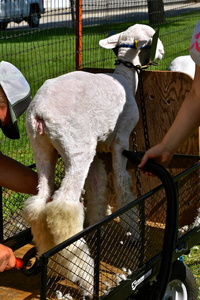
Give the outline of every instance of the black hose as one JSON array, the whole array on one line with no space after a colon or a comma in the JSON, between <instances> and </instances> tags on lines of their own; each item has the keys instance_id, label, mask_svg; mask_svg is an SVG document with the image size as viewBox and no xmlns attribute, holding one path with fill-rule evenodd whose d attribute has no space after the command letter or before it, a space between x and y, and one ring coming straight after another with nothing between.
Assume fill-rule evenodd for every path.
<instances>
[{"instance_id":1,"label":"black hose","mask_svg":"<svg viewBox=\"0 0 200 300\"><path fill-rule=\"evenodd\" d=\"M144 171L151 172L159 178L163 185L166 193L167 201L166 223L163 244L162 256L161 261L159 273L157 277L157 282L154 289L153 293L150 298L150 300L162 300L164 296L166 290L170 275L172 263L173 253L175 247L176 235L177 231L178 213L178 202L177 193L174 181L169 173L165 168L151 160L149 160L143 169ZM138 165L140 162L142 157L140 153L131 151L124 150L123 155L134 165Z\"/></svg>"}]
</instances>

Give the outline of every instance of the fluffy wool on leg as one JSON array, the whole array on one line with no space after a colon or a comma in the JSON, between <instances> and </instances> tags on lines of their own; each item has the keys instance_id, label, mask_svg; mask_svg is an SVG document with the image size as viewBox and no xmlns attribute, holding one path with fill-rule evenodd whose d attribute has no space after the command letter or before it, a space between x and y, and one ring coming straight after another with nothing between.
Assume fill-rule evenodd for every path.
<instances>
[{"instance_id":1,"label":"fluffy wool on leg","mask_svg":"<svg viewBox=\"0 0 200 300\"><path fill-rule=\"evenodd\" d=\"M33 196L27 199L24 204L24 217L29 224L31 224L31 223L39 218L41 214L43 214L45 209L46 203L46 199L41 197L38 195L34 196Z\"/></svg>"},{"instance_id":2,"label":"fluffy wool on leg","mask_svg":"<svg viewBox=\"0 0 200 300\"><path fill-rule=\"evenodd\" d=\"M59 272L62 275L74 282L79 282L79 284L82 288L83 294L86 295L93 293L93 277L94 263L92 258L88 247L84 239L82 238L71 245L65 249L61 251L61 256L57 255L56 258L61 266ZM72 202L66 202L54 201L47 203L45 211L47 226L49 231L53 237L54 245L60 244L62 242L66 240L70 237L83 230L83 223L84 219L83 206L79 201L78 203Z\"/></svg>"},{"instance_id":3,"label":"fluffy wool on leg","mask_svg":"<svg viewBox=\"0 0 200 300\"><path fill-rule=\"evenodd\" d=\"M32 232L38 251L39 256L61 243L82 230L83 228L84 215L83 210L83 205L79 202L53 201L45 204L45 208L38 214L37 219L26 218L29 223L30 223ZM93 291L94 269L94 262L90 254L90 251L84 239L82 238L53 256L53 260L50 259L49 265L49 270L53 270L57 269L58 273L74 283L78 283L84 296L92 295ZM54 271L48 273L53 275ZM27 217L27 210L26 215Z\"/></svg>"},{"instance_id":4,"label":"fluffy wool on leg","mask_svg":"<svg viewBox=\"0 0 200 300\"><path fill-rule=\"evenodd\" d=\"M47 224L46 220L46 216L45 212L43 213L41 213L37 220L32 221L31 224L31 231L33 236L33 240L36 245L37 249L37 254L40 256L47 251L54 247L55 245L53 236L49 230Z\"/></svg>"},{"instance_id":5,"label":"fluffy wool on leg","mask_svg":"<svg viewBox=\"0 0 200 300\"><path fill-rule=\"evenodd\" d=\"M54 238L55 245L60 243L79 232L84 229L83 228L84 216L83 206L79 201L78 203L74 202L64 201L54 201L53 199L53 201L46 204L45 212L46 216L47 225Z\"/></svg>"}]
</instances>

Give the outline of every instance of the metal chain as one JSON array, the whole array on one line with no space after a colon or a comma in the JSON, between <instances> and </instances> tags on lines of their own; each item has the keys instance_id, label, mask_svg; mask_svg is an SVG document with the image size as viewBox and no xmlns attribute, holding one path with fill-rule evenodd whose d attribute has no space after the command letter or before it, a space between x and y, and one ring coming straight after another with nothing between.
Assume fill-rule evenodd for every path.
<instances>
[{"instance_id":1,"label":"metal chain","mask_svg":"<svg viewBox=\"0 0 200 300\"><path fill-rule=\"evenodd\" d=\"M136 183L137 197L140 197L141 195L141 187L140 174L140 170L141 169L137 168L135 170ZM133 142L133 146L132 150L135 152L139 151L138 150L138 146L136 142L136 133L134 130L131 134L131 137Z\"/></svg>"},{"instance_id":2,"label":"metal chain","mask_svg":"<svg viewBox=\"0 0 200 300\"><path fill-rule=\"evenodd\" d=\"M146 111L145 100L143 86L142 75L142 70L138 71L139 82L138 85L139 85L140 99L140 100L142 116L143 125L144 135L146 150L150 149L150 145L148 129L147 120Z\"/></svg>"},{"instance_id":3,"label":"metal chain","mask_svg":"<svg viewBox=\"0 0 200 300\"><path fill-rule=\"evenodd\" d=\"M138 69L137 71L139 80L138 87L139 87L140 97L141 108L143 125L144 135L146 149L147 151L150 147L150 143L149 138L147 121L146 112L145 101L144 94L142 77L141 75L142 69ZM140 197L141 195L141 185L140 174L141 176L140 170L138 167L135 171L136 182L137 196ZM136 133L134 130L131 135L133 143L133 151L137 152L138 150L138 146L136 142Z\"/></svg>"},{"instance_id":4,"label":"metal chain","mask_svg":"<svg viewBox=\"0 0 200 300\"><path fill-rule=\"evenodd\" d=\"M121 60L122 59L118 59L117 61L116 59L115 65L123 64L125 66L129 68L133 68L137 72L139 81L138 86L140 94L140 98L142 117L143 124L144 136L146 149L147 151L150 147L149 137L148 130L147 120L146 113L145 101L144 94L142 77L141 75L143 70L147 68L154 63L153 61L149 61L149 63L148 64L144 66L134 65L130 62ZM136 181L136 185L138 197L141 196L141 190L140 171L138 167L135 171ZM137 152L136 136L136 132L134 132L132 133L133 143L133 151Z\"/></svg>"},{"instance_id":5,"label":"metal chain","mask_svg":"<svg viewBox=\"0 0 200 300\"><path fill-rule=\"evenodd\" d=\"M140 174L141 176L140 170L141 169L137 168L135 170L136 183L137 197L140 197L141 195L141 185Z\"/></svg>"}]
</instances>

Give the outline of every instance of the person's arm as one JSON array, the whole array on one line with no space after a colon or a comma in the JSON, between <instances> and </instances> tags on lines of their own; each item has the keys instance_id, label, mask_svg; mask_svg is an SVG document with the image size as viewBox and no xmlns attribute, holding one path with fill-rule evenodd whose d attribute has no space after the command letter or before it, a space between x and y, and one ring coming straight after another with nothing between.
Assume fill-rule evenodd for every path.
<instances>
[{"instance_id":1,"label":"person's arm","mask_svg":"<svg viewBox=\"0 0 200 300\"><path fill-rule=\"evenodd\" d=\"M3 155L0 151L0 186L10 189L14 191L29 194L37 194L38 177L37 173L20 163L13 159L8 157L9 156ZM0 272L3 272L5 270L9 270L14 267L16 263L16 259L12 250L8 247L0 243Z\"/></svg>"},{"instance_id":2,"label":"person's arm","mask_svg":"<svg viewBox=\"0 0 200 300\"><path fill-rule=\"evenodd\" d=\"M22 164L11 158L5 155L0 152L0 186L10 189L17 192L29 194L37 194L38 177L37 173Z\"/></svg>"},{"instance_id":3,"label":"person's arm","mask_svg":"<svg viewBox=\"0 0 200 300\"><path fill-rule=\"evenodd\" d=\"M183 102L175 120L161 142L155 146L149 149L145 154L138 168L144 167L148 159L152 159L164 166L167 166L172 157L175 152L192 133L197 129L200 124L200 67L196 65L196 70L194 79L190 93L188 94Z\"/></svg>"},{"instance_id":4,"label":"person's arm","mask_svg":"<svg viewBox=\"0 0 200 300\"><path fill-rule=\"evenodd\" d=\"M8 247L1 244L0 245L0 272L3 272L4 270L8 270L14 267L15 267L16 263L16 259L12 250L13 249L8 248Z\"/></svg>"}]
</instances>

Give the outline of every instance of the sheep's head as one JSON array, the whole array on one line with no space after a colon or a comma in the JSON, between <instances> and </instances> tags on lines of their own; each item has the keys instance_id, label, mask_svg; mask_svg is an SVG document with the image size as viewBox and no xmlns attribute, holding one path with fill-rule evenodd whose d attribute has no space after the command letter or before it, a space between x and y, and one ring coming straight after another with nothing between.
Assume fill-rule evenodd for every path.
<instances>
[{"instance_id":1,"label":"sheep's head","mask_svg":"<svg viewBox=\"0 0 200 300\"><path fill-rule=\"evenodd\" d=\"M99 41L100 46L107 49L111 49L118 48L118 58L127 60L131 62L136 65L145 65L149 62L152 42L153 36L155 33L154 29L147 25L137 24L130 27L125 31L118 34L113 35L105 39ZM164 48L162 42L158 38L156 51L154 59L162 59L164 52Z\"/></svg>"}]
</instances>

